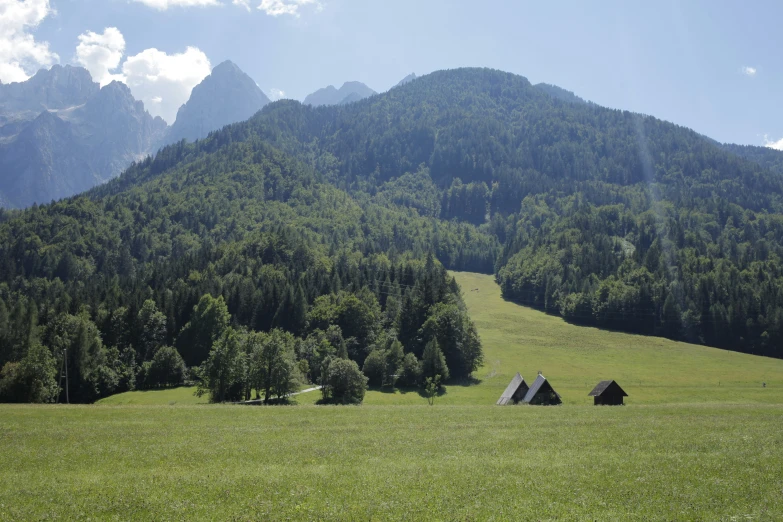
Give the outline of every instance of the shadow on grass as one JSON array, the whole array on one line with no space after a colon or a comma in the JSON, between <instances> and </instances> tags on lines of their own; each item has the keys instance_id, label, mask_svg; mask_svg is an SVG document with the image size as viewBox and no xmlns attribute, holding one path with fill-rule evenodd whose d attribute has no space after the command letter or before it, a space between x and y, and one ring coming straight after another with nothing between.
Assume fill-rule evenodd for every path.
<instances>
[{"instance_id":1,"label":"shadow on grass","mask_svg":"<svg viewBox=\"0 0 783 522\"><path fill-rule=\"evenodd\" d=\"M186 383L186 384L177 385L173 386L167 386L147 388L137 388L133 390L128 390L131 392L142 392L140 393L155 392L167 391L176 390L182 388L195 388L195 384L190 384ZM122 393L128 393L126 392L119 392Z\"/></svg>"},{"instance_id":2,"label":"shadow on grass","mask_svg":"<svg viewBox=\"0 0 783 522\"><path fill-rule=\"evenodd\" d=\"M336 401L332 399L324 399L322 398L315 402L316 405L321 406L360 406L363 404L360 402L346 402Z\"/></svg>"},{"instance_id":3,"label":"shadow on grass","mask_svg":"<svg viewBox=\"0 0 783 522\"><path fill-rule=\"evenodd\" d=\"M405 395L409 393L415 393L424 398L428 397L423 387L415 386L400 386L396 387L386 386L379 386L375 385L368 387L368 391L372 391L391 395L398 394ZM450 381L443 383L436 397L441 397L447 393L447 387L469 387L479 385L483 380L472 376L467 378Z\"/></svg>"},{"instance_id":4,"label":"shadow on grass","mask_svg":"<svg viewBox=\"0 0 783 522\"><path fill-rule=\"evenodd\" d=\"M251 406L285 406L296 405L297 403L288 397L284 398L274 398L267 401L262 400L264 399L257 399L246 401L231 403L233 404Z\"/></svg>"},{"instance_id":5,"label":"shadow on grass","mask_svg":"<svg viewBox=\"0 0 783 522\"><path fill-rule=\"evenodd\" d=\"M448 392L446 387L445 385L440 387L435 396L439 398L447 394ZM420 397L425 398L423 399L428 399L429 397L425 389L421 388L420 387L417 391Z\"/></svg>"},{"instance_id":6,"label":"shadow on grass","mask_svg":"<svg viewBox=\"0 0 783 522\"><path fill-rule=\"evenodd\" d=\"M368 386L368 391L372 391L387 394L393 395L398 393L402 395L409 393L414 393L419 391L419 387L401 386L403 387L381 386L373 385L375 386Z\"/></svg>"}]
</instances>

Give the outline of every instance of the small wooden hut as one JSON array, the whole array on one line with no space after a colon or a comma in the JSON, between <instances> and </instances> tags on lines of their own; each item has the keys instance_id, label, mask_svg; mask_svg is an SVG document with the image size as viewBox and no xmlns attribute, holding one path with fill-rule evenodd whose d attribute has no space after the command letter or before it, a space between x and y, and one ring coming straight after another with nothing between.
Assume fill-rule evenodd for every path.
<instances>
[{"instance_id":1,"label":"small wooden hut","mask_svg":"<svg viewBox=\"0 0 783 522\"><path fill-rule=\"evenodd\" d=\"M594 397L594 405L624 405L624 397L629 395L613 380L606 380L598 383L598 384L588 395Z\"/></svg>"},{"instance_id":2,"label":"small wooden hut","mask_svg":"<svg viewBox=\"0 0 783 522\"><path fill-rule=\"evenodd\" d=\"M561 396L553 389L551 385L543 375L539 373L536 379L527 392L523 400L524 403L534 405L558 405L562 403Z\"/></svg>"},{"instance_id":3,"label":"small wooden hut","mask_svg":"<svg viewBox=\"0 0 783 522\"><path fill-rule=\"evenodd\" d=\"M516 373L512 380L496 403L498 405L518 404L525 396L529 388L528 387L520 373Z\"/></svg>"}]
</instances>

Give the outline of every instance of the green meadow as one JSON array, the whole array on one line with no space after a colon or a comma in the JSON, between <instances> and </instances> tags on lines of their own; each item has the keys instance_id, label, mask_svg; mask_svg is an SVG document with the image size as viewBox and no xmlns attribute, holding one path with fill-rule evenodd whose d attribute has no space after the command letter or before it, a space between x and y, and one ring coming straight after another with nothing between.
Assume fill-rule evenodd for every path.
<instances>
[{"instance_id":1,"label":"green meadow","mask_svg":"<svg viewBox=\"0 0 783 522\"><path fill-rule=\"evenodd\" d=\"M97 402L101 405L187 405L198 404L208 404L208 396L197 397L194 393L196 389L195 387L178 387L161 390L153 390L135 391L123 393L107 397Z\"/></svg>"},{"instance_id":2,"label":"green meadow","mask_svg":"<svg viewBox=\"0 0 783 522\"><path fill-rule=\"evenodd\" d=\"M783 404L783 361L663 339L577 326L566 323L562 318L550 315L503 300L493 276L469 273L454 273L462 289L469 312L479 331L485 350L485 366L476 374L482 384L472 387L455 389L449 388L448 392L457 402L487 403L497 398L518 370L530 383L541 370L567 404L588 405L593 401L587 395L599 380L616 379L630 396L625 399L628 405L653 404L699 403L741 404L756 403Z\"/></svg>"},{"instance_id":3,"label":"green meadow","mask_svg":"<svg viewBox=\"0 0 783 522\"><path fill-rule=\"evenodd\" d=\"M722 405L630 406L626 408L446 406L284 407L206 406L6 406L2 407L0 470L0 520L685 520L779 520L783 515L783 434L780 429L783 407L771 405Z\"/></svg>"},{"instance_id":4,"label":"green meadow","mask_svg":"<svg viewBox=\"0 0 783 522\"><path fill-rule=\"evenodd\" d=\"M318 392L297 395L292 407L254 407L204 404L187 388L116 395L91 406L0 406L0 520L718 520L781 520L783 509L783 361L664 340L569 325L560 319L502 300L492 276L455 273L485 347L485 365L476 373L477 385L449 385L431 408L416 391L369 391L362 407L314 407ZM531 381L540 369L565 400L562 407L494 407L494 403L516 370ZM629 394L624 407L593 407L587 394L600 379L616 379Z\"/></svg>"}]
</instances>

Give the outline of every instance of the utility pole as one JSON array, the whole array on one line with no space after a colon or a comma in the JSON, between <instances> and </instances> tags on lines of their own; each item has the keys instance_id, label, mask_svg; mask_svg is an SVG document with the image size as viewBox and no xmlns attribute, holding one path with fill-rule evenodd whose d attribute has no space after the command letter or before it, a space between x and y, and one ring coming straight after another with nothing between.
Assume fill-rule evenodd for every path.
<instances>
[{"instance_id":1,"label":"utility pole","mask_svg":"<svg viewBox=\"0 0 783 522\"><path fill-rule=\"evenodd\" d=\"M69 385L68 376L67 355L67 346L64 350L64 362L65 368L66 390L66 403L69 404Z\"/></svg>"},{"instance_id":2,"label":"utility pole","mask_svg":"<svg viewBox=\"0 0 783 522\"><path fill-rule=\"evenodd\" d=\"M65 357L63 356L61 367L60 379L58 381L58 387L62 388L62 383L64 375L65 363ZM59 404L59 400L62 393L58 393L56 403Z\"/></svg>"}]
</instances>

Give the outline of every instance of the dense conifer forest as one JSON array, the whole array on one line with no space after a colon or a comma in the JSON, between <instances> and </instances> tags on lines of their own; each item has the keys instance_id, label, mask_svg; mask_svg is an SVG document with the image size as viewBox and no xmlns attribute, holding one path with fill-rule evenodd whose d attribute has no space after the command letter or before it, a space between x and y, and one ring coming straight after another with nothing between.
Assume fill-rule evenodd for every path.
<instances>
[{"instance_id":1,"label":"dense conifer forest","mask_svg":"<svg viewBox=\"0 0 783 522\"><path fill-rule=\"evenodd\" d=\"M277 335L273 344L287 347L277 360L295 360L290 381L322 382L325 358L351 359L361 368L370 353L389 354L381 378L400 373L404 360L410 365L405 384L416 387L428 376L420 370L423 347L437 336L441 352L452 366L452 379L466 379L481 361L480 343L461 302L460 292L433 253L455 267L473 268L471 262L491 267L498 249L497 241L463 223L440 223L412 209L392 203L393 187L373 198L356 198L324 182L315 171L255 139L215 147L216 136L195 145L178 144L131 168L122 179L90 194L3 216L0 300L0 359L3 369L0 391L6 401L64 400L56 378L68 368L71 401L90 402L109 394L140 387L180 384L186 379L185 364L193 370L190 377L200 382L218 400L238 400L248 397L259 364L253 364L253 351L267 345L254 332L288 332L293 338ZM240 346L223 369L232 369L228 384L209 376L216 364L210 352L227 344ZM281 397L290 391L289 385L275 389Z\"/></svg>"},{"instance_id":2,"label":"dense conifer forest","mask_svg":"<svg viewBox=\"0 0 783 522\"><path fill-rule=\"evenodd\" d=\"M725 148L690 130L649 117L555 96L517 76L485 68L435 72L379 95L345 106L311 108L289 100L270 104L247 122L231 125L196 143L179 142L130 168L120 178L78 197L0 216L0 392L3 400L32 401L63 400L56 381L65 363L72 379L70 400L86 402L126 389L196 380L214 400L284 396L299 379L326 385L324 400L353 403L361 376L346 387L329 380L362 369L371 385L417 385L436 375L465 381L482 361L480 342L447 269L495 273L506 298L544 309L574 322L689 341L783 358L783 179L770 158Z\"/></svg>"}]
</instances>

